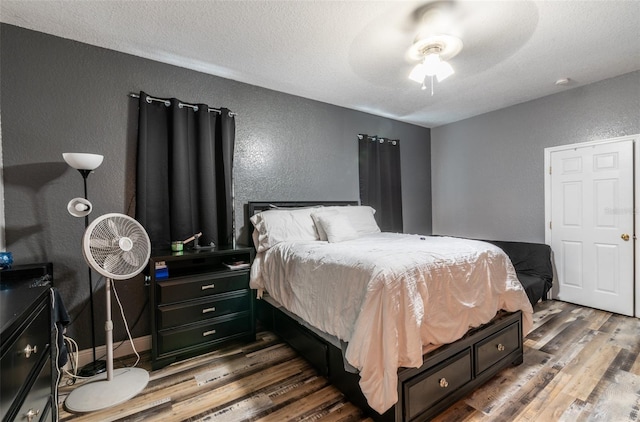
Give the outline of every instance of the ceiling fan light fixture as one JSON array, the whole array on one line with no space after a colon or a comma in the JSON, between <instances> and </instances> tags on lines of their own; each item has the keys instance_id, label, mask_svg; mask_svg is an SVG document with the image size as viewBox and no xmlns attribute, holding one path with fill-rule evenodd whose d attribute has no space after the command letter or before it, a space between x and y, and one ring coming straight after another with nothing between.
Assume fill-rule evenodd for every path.
<instances>
[{"instance_id":1,"label":"ceiling fan light fixture","mask_svg":"<svg viewBox=\"0 0 640 422\"><path fill-rule=\"evenodd\" d=\"M449 35L437 35L416 40L409 50L408 57L412 60L417 60L421 61L412 70L409 75L409 79L419 83L424 87L424 82L426 77L435 77L439 83L455 73L454 69L447 61L458 54L462 48L462 42L459 38Z\"/></svg>"},{"instance_id":2,"label":"ceiling fan light fixture","mask_svg":"<svg viewBox=\"0 0 640 422\"><path fill-rule=\"evenodd\" d=\"M425 72L426 76L433 76L437 74L442 62L438 52L431 52L426 55L423 64L424 69L425 67Z\"/></svg>"},{"instance_id":3,"label":"ceiling fan light fixture","mask_svg":"<svg viewBox=\"0 0 640 422\"><path fill-rule=\"evenodd\" d=\"M455 72L453 68L449 63L445 61L441 61L439 64L438 68L435 75L437 79L438 82L440 82L447 78L455 73Z\"/></svg>"},{"instance_id":4,"label":"ceiling fan light fixture","mask_svg":"<svg viewBox=\"0 0 640 422\"><path fill-rule=\"evenodd\" d=\"M418 83L423 83L424 80L426 76L426 69L423 63L418 63L412 70L409 75L409 79L410 79Z\"/></svg>"}]
</instances>

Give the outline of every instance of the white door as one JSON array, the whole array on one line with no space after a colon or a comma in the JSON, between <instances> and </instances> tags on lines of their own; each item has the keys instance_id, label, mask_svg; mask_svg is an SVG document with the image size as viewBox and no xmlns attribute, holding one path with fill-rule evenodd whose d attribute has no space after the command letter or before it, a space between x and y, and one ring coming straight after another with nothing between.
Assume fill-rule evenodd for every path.
<instances>
[{"instance_id":1,"label":"white door","mask_svg":"<svg viewBox=\"0 0 640 422\"><path fill-rule=\"evenodd\" d=\"M631 316L634 312L634 258L633 143L632 139L614 142L597 144L550 152L551 219L550 226L551 246L554 253L558 282L557 299L569 302Z\"/></svg>"}]
</instances>

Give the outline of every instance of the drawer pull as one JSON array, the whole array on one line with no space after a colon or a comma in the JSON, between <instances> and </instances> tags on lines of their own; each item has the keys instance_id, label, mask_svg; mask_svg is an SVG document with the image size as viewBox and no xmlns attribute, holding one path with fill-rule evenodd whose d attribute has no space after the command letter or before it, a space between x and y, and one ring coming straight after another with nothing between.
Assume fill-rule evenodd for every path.
<instances>
[{"instance_id":1,"label":"drawer pull","mask_svg":"<svg viewBox=\"0 0 640 422\"><path fill-rule=\"evenodd\" d=\"M205 285L201 286L201 290L213 289L215 288L215 284L211 283L213 284L207 285Z\"/></svg>"},{"instance_id":2,"label":"drawer pull","mask_svg":"<svg viewBox=\"0 0 640 422\"><path fill-rule=\"evenodd\" d=\"M216 332L215 328L214 330L207 331L202 334L203 336L203 337L215 334Z\"/></svg>"},{"instance_id":3,"label":"drawer pull","mask_svg":"<svg viewBox=\"0 0 640 422\"><path fill-rule=\"evenodd\" d=\"M497 350L501 352L505 350L505 346L503 344L499 343L497 346Z\"/></svg>"},{"instance_id":4,"label":"drawer pull","mask_svg":"<svg viewBox=\"0 0 640 422\"><path fill-rule=\"evenodd\" d=\"M28 422L30 422L38 415L40 411L38 410L29 409L29 411L25 414L25 418L26 418Z\"/></svg>"},{"instance_id":5,"label":"drawer pull","mask_svg":"<svg viewBox=\"0 0 640 422\"><path fill-rule=\"evenodd\" d=\"M32 347L31 345L27 345L24 350L25 357L28 359L32 354L36 354L37 352L37 345Z\"/></svg>"},{"instance_id":6,"label":"drawer pull","mask_svg":"<svg viewBox=\"0 0 640 422\"><path fill-rule=\"evenodd\" d=\"M439 381L439 386L442 388L447 388L449 384L446 378L441 378Z\"/></svg>"},{"instance_id":7,"label":"drawer pull","mask_svg":"<svg viewBox=\"0 0 640 422\"><path fill-rule=\"evenodd\" d=\"M216 308L214 307L210 307L212 308L206 308L202 310L202 314L210 313L211 312L215 312Z\"/></svg>"}]
</instances>

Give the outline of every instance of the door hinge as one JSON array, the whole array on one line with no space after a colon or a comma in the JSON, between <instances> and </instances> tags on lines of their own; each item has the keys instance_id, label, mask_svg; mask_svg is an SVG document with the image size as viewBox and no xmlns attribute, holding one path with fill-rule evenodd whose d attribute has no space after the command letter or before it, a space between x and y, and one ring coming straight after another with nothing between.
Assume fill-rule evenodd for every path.
<instances>
[{"instance_id":1,"label":"door hinge","mask_svg":"<svg viewBox=\"0 0 640 422\"><path fill-rule=\"evenodd\" d=\"M552 223L550 220L549 225L549 229L552 229Z\"/></svg>"},{"instance_id":2,"label":"door hinge","mask_svg":"<svg viewBox=\"0 0 640 422\"><path fill-rule=\"evenodd\" d=\"M549 173L551 176L552 172L552 168L550 165L549 169Z\"/></svg>"}]
</instances>

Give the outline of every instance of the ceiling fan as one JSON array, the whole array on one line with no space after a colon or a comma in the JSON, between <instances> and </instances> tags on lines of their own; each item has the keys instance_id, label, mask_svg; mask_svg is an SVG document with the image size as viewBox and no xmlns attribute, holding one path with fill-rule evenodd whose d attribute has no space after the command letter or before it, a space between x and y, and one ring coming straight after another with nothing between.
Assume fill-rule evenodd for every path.
<instances>
[{"instance_id":1,"label":"ceiling fan","mask_svg":"<svg viewBox=\"0 0 640 422\"><path fill-rule=\"evenodd\" d=\"M409 79L422 84L421 88L426 90L426 82L430 81L431 91L433 96L433 82L434 76L439 83L455 73L455 72L448 60L456 56L462 50L463 44L461 37L461 31L458 26L454 3L447 1L430 3L418 9L414 14L417 18L419 30L407 53L408 59L417 63L409 74Z\"/></svg>"}]
</instances>

